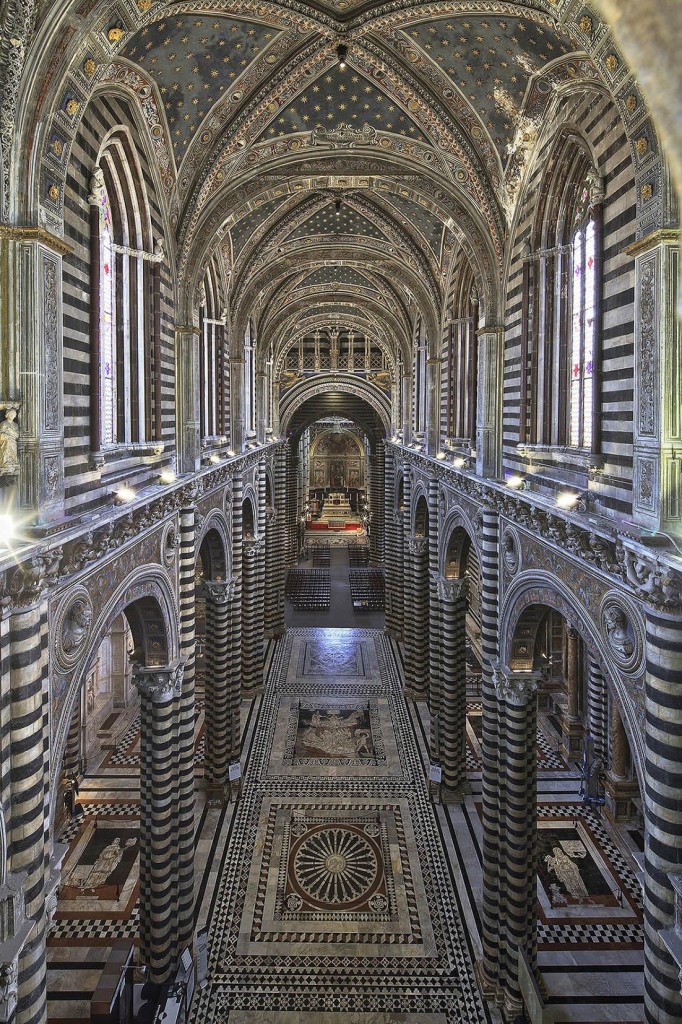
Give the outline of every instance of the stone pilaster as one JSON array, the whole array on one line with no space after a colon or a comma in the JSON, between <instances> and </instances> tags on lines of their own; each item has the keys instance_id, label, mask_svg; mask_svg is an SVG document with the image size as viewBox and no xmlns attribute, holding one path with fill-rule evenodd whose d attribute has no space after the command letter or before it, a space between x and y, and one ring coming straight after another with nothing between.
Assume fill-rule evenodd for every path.
<instances>
[{"instance_id":1,"label":"stone pilaster","mask_svg":"<svg viewBox=\"0 0 682 1024\"><path fill-rule=\"evenodd\" d=\"M395 482L396 466L394 453L386 449L385 458L384 514L385 548L384 556L386 605L385 614L385 628L388 635L398 637L402 632L402 615L399 615L398 594L402 595L402 561L398 556L399 537L402 542L402 514L398 513L395 507ZM402 599L399 607L402 609Z\"/></svg>"},{"instance_id":2,"label":"stone pilaster","mask_svg":"<svg viewBox=\"0 0 682 1024\"><path fill-rule=\"evenodd\" d=\"M490 327L480 330L477 335L478 351L477 414L476 437L476 469L478 476L499 478L501 467L502 423L502 366L504 342L504 327Z\"/></svg>"},{"instance_id":3,"label":"stone pilaster","mask_svg":"<svg viewBox=\"0 0 682 1024\"><path fill-rule=\"evenodd\" d=\"M383 564L384 542L384 493L385 489L384 470L384 446L383 441L378 440L371 458L371 471L369 500L370 512L370 533L369 542L371 563L376 566Z\"/></svg>"},{"instance_id":4,"label":"stone pilaster","mask_svg":"<svg viewBox=\"0 0 682 1024\"><path fill-rule=\"evenodd\" d=\"M635 257L635 348L633 484L633 518L650 530L680 535L682 531L682 473L682 375L674 370L682 359L682 347L678 309L679 267L679 234L677 230L662 230L639 240L626 250Z\"/></svg>"},{"instance_id":5,"label":"stone pilaster","mask_svg":"<svg viewBox=\"0 0 682 1024\"><path fill-rule=\"evenodd\" d=\"M201 456L199 373L199 328L192 325L176 326L176 392L177 451L178 468L181 473L193 473L199 469Z\"/></svg>"},{"instance_id":6,"label":"stone pilaster","mask_svg":"<svg viewBox=\"0 0 682 1024\"><path fill-rule=\"evenodd\" d=\"M168 980L174 970L176 961L176 922L178 883L178 841L176 823L176 765L178 749L178 706L182 691L183 662L179 661L168 666L134 667L133 680L140 693L140 946L141 961L148 966L150 981L160 984Z\"/></svg>"},{"instance_id":7,"label":"stone pilaster","mask_svg":"<svg viewBox=\"0 0 682 1024\"><path fill-rule=\"evenodd\" d=\"M428 668L427 693L428 697L430 734L429 738L430 762L442 768L442 758L440 728L443 697L442 684L442 617L439 585L439 559L438 544L439 528L438 505L438 480L429 479L428 508L430 529L428 559L428 597L429 603L427 624L428 634L428 646L427 650ZM430 790L434 795L441 790L436 780L430 778Z\"/></svg>"},{"instance_id":8,"label":"stone pilaster","mask_svg":"<svg viewBox=\"0 0 682 1024\"><path fill-rule=\"evenodd\" d=\"M0 371L0 402L14 404L18 410L16 423L19 428L19 464L14 495L17 504L25 509L39 509L41 521L48 520L62 514L64 502L63 345L62 284L62 257L70 248L43 229L0 226L0 274L4 283L0 295L0 326L3 336L2 367Z\"/></svg>"}]
</instances>

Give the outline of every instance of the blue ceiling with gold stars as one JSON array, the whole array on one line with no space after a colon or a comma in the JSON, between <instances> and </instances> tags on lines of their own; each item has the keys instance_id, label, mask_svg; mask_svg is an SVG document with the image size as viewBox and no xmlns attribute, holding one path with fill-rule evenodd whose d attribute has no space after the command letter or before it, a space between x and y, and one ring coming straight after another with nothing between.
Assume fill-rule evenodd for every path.
<instances>
[{"instance_id":1,"label":"blue ceiling with gold stars","mask_svg":"<svg viewBox=\"0 0 682 1024\"><path fill-rule=\"evenodd\" d=\"M443 224L431 211L421 206L407 197L386 191L381 191L380 195L398 212L398 220L407 227L413 227L417 229L430 246L436 256L439 257L442 239Z\"/></svg>"},{"instance_id":2,"label":"blue ceiling with gold stars","mask_svg":"<svg viewBox=\"0 0 682 1024\"><path fill-rule=\"evenodd\" d=\"M339 265L320 267L304 279L302 287L309 287L329 285L348 285L352 287L359 287L376 291L376 287L365 277L352 267Z\"/></svg>"},{"instance_id":3,"label":"blue ceiling with gold stars","mask_svg":"<svg viewBox=\"0 0 682 1024\"><path fill-rule=\"evenodd\" d=\"M190 14L165 18L141 29L122 50L122 55L137 63L153 77L159 88L166 113L176 161L179 165L192 139L212 107L252 62L279 34L277 29L260 24L241 21L215 15L194 16Z\"/></svg>"},{"instance_id":4,"label":"blue ceiling with gold stars","mask_svg":"<svg viewBox=\"0 0 682 1024\"><path fill-rule=\"evenodd\" d=\"M344 71L335 66L321 76L309 86L278 115L264 132L262 138L280 137L293 132L310 131L317 127L335 128L339 123L344 122L360 130L366 122L377 130L389 132L430 145L429 140L406 112L390 97L382 93L365 77L348 65Z\"/></svg>"},{"instance_id":5,"label":"blue ceiling with gold stars","mask_svg":"<svg viewBox=\"0 0 682 1024\"><path fill-rule=\"evenodd\" d=\"M549 61L576 50L567 34L525 18L488 16L477 17L467 14L415 24L403 33L406 37L420 46L451 79L478 112L502 156L514 133L513 110L500 91L504 92L517 112L521 107L530 75Z\"/></svg>"},{"instance_id":6,"label":"blue ceiling with gold stars","mask_svg":"<svg viewBox=\"0 0 682 1024\"><path fill-rule=\"evenodd\" d=\"M281 196L263 203L240 219L235 226L230 229L233 251L233 257L235 261L246 243L259 226L263 224L285 200L286 196Z\"/></svg>"},{"instance_id":7,"label":"blue ceiling with gold stars","mask_svg":"<svg viewBox=\"0 0 682 1024\"><path fill-rule=\"evenodd\" d=\"M342 200L338 214L334 202L331 202L311 216L290 236L290 240L303 238L313 235L353 235L367 237L383 241L387 240L383 233L373 224Z\"/></svg>"}]
</instances>

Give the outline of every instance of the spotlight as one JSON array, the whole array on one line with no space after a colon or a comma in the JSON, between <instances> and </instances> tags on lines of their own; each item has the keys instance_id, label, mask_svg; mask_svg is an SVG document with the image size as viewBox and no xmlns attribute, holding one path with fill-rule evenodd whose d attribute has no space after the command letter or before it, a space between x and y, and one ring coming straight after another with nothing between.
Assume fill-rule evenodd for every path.
<instances>
[{"instance_id":1,"label":"spotlight","mask_svg":"<svg viewBox=\"0 0 682 1024\"><path fill-rule=\"evenodd\" d=\"M335 210L336 216L340 216L342 201L339 197L335 201Z\"/></svg>"},{"instance_id":2,"label":"spotlight","mask_svg":"<svg viewBox=\"0 0 682 1024\"><path fill-rule=\"evenodd\" d=\"M173 470L169 468L166 468L161 471L159 478L160 482L164 484L169 484L173 483L176 479L176 475Z\"/></svg>"},{"instance_id":3,"label":"spotlight","mask_svg":"<svg viewBox=\"0 0 682 1024\"><path fill-rule=\"evenodd\" d=\"M136 494L135 490L129 486L123 485L116 492L116 497L119 502L130 502L135 498Z\"/></svg>"},{"instance_id":4,"label":"spotlight","mask_svg":"<svg viewBox=\"0 0 682 1024\"><path fill-rule=\"evenodd\" d=\"M513 489L517 489L522 490L525 486L525 480L521 475L517 474L512 474L507 478L506 482L509 487Z\"/></svg>"},{"instance_id":5,"label":"spotlight","mask_svg":"<svg viewBox=\"0 0 682 1024\"><path fill-rule=\"evenodd\" d=\"M212 453L209 457L209 462L213 464L217 464L221 461L219 455L215 453Z\"/></svg>"},{"instance_id":6,"label":"spotlight","mask_svg":"<svg viewBox=\"0 0 682 1024\"><path fill-rule=\"evenodd\" d=\"M345 44L342 43L337 46L338 65L340 70L345 70L347 65L346 66L346 61L348 49Z\"/></svg>"},{"instance_id":7,"label":"spotlight","mask_svg":"<svg viewBox=\"0 0 682 1024\"><path fill-rule=\"evenodd\" d=\"M565 510L569 510L578 508L581 501L581 496L579 493L568 491L562 491L557 494L556 499L556 506Z\"/></svg>"},{"instance_id":8,"label":"spotlight","mask_svg":"<svg viewBox=\"0 0 682 1024\"><path fill-rule=\"evenodd\" d=\"M465 467L466 463L466 459L462 456L457 456L453 458L452 463L455 468L461 469Z\"/></svg>"},{"instance_id":9,"label":"spotlight","mask_svg":"<svg viewBox=\"0 0 682 1024\"><path fill-rule=\"evenodd\" d=\"M444 460L446 457L446 453L443 451L439 451L436 455L436 459L440 460Z\"/></svg>"},{"instance_id":10,"label":"spotlight","mask_svg":"<svg viewBox=\"0 0 682 1024\"><path fill-rule=\"evenodd\" d=\"M11 542L16 538L16 524L13 516L6 514L0 514L0 548L7 548L11 547Z\"/></svg>"},{"instance_id":11,"label":"spotlight","mask_svg":"<svg viewBox=\"0 0 682 1024\"><path fill-rule=\"evenodd\" d=\"M227 456L231 458L232 457L234 457L236 453L235 452L233 449L229 449L227 452Z\"/></svg>"}]
</instances>

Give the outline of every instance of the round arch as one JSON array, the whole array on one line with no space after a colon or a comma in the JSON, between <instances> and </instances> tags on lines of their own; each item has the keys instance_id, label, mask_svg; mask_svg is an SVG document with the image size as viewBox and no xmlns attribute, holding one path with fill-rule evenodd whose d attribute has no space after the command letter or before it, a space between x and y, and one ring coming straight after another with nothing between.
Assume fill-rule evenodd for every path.
<instances>
[{"instance_id":1,"label":"round arch","mask_svg":"<svg viewBox=\"0 0 682 1024\"><path fill-rule=\"evenodd\" d=\"M50 829L54 825L58 787L56 783L64 756L70 722L82 687L94 658L115 619L123 612L130 627L134 639L136 660L147 666L170 664L179 657L179 638L178 613L175 597L168 577L163 568L149 564L140 567L119 586L94 623L79 663L72 675L55 734L52 762L52 780L49 815Z\"/></svg>"},{"instance_id":2,"label":"round arch","mask_svg":"<svg viewBox=\"0 0 682 1024\"><path fill-rule=\"evenodd\" d=\"M439 571L443 576L447 576L448 555L453 535L460 530L466 537L469 547L473 548L480 565L481 559L481 554L476 531L468 515L461 506L456 506L448 511L440 530L441 542L439 557ZM460 549L460 553L464 558L460 559L458 576L464 575L466 559L466 553Z\"/></svg>"},{"instance_id":3,"label":"round arch","mask_svg":"<svg viewBox=\"0 0 682 1024\"><path fill-rule=\"evenodd\" d=\"M535 569L530 572L520 574L514 581L505 596L499 619L500 665L510 668L512 646L525 613L536 606L555 610L574 626L588 648L597 658L612 691L617 698L624 726L626 730L639 783L643 786L644 768L644 741L641 725L634 702L623 682L621 671L614 663L595 623L568 587L545 571ZM535 614L531 612L531 620L535 621ZM537 618L536 631L541 619Z\"/></svg>"}]
</instances>

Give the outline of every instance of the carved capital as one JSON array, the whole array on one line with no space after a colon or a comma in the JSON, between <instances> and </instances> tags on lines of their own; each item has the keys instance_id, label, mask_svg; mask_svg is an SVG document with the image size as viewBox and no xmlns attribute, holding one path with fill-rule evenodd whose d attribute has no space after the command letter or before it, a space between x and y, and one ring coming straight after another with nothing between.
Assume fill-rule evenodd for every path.
<instances>
[{"instance_id":1,"label":"carved capital","mask_svg":"<svg viewBox=\"0 0 682 1024\"><path fill-rule=\"evenodd\" d=\"M243 553L245 558L252 559L256 557L264 545L264 538L260 537L258 538L250 538L243 541Z\"/></svg>"},{"instance_id":2,"label":"carved capital","mask_svg":"<svg viewBox=\"0 0 682 1024\"><path fill-rule=\"evenodd\" d=\"M226 604L233 599L238 579L237 577L233 577L228 580L223 581L205 580L198 589L198 595L217 605L222 605Z\"/></svg>"},{"instance_id":3,"label":"carved capital","mask_svg":"<svg viewBox=\"0 0 682 1024\"><path fill-rule=\"evenodd\" d=\"M169 665L147 667L137 664L133 666L132 679L142 698L145 698L153 703L165 703L180 696L181 692L185 660L179 659Z\"/></svg>"},{"instance_id":4,"label":"carved capital","mask_svg":"<svg viewBox=\"0 0 682 1024\"><path fill-rule=\"evenodd\" d=\"M468 589L468 580L466 577L456 578L437 576L436 582L438 593L438 597L442 602L454 604L466 600Z\"/></svg>"},{"instance_id":5,"label":"carved capital","mask_svg":"<svg viewBox=\"0 0 682 1024\"><path fill-rule=\"evenodd\" d=\"M534 696L538 688L540 681L540 673L505 671L497 664L493 669L493 683L499 700L503 700L510 704L521 706L527 705Z\"/></svg>"},{"instance_id":6,"label":"carved capital","mask_svg":"<svg viewBox=\"0 0 682 1024\"><path fill-rule=\"evenodd\" d=\"M421 556L428 553L428 538L424 537L411 535L408 539L408 547L411 554Z\"/></svg>"}]
</instances>

